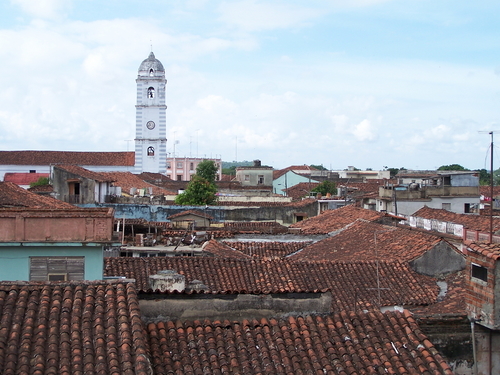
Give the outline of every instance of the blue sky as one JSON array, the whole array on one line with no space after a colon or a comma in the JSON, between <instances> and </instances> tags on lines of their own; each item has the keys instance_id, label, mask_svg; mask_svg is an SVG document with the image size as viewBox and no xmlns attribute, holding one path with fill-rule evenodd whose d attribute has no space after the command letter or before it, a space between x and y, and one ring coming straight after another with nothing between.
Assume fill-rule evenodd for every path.
<instances>
[{"instance_id":1,"label":"blue sky","mask_svg":"<svg viewBox=\"0 0 500 375\"><path fill-rule=\"evenodd\" d=\"M148 55L151 48L167 70L167 123L168 151L173 153L173 140L179 140L175 151L178 156L220 157L227 161L260 159L263 164L279 168L294 164L321 164L331 169L401 167L416 169L432 169L444 164L458 163L468 168L489 168L488 149L490 137L480 131L500 130L500 28L498 24L500 2L355 0L321 1L244 1L88 0L9 0L0 4L0 150L44 150L115 151L133 149L135 108L135 81L139 65Z\"/></svg>"}]
</instances>

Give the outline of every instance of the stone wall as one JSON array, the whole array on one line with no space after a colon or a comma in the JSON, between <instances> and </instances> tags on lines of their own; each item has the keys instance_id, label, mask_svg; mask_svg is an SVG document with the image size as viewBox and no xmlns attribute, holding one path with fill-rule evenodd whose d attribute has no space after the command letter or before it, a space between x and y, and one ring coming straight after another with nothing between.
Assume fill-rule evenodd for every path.
<instances>
[{"instance_id":1,"label":"stone wall","mask_svg":"<svg viewBox=\"0 0 500 375\"><path fill-rule=\"evenodd\" d=\"M209 319L213 320L256 319L287 316L318 314L327 314L331 312L331 293L294 293L272 294L234 294L228 295L216 294L171 294L167 295L155 294L140 294L140 309L145 323L170 320L198 320Z\"/></svg>"}]
</instances>

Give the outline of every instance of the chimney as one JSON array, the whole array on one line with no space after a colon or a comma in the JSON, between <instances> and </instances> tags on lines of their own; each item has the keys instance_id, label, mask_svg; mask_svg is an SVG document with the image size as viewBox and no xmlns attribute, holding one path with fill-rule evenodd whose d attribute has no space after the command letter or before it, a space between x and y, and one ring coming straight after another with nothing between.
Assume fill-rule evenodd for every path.
<instances>
[{"instance_id":1,"label":"chimney","mask_svg":"<svg viewBox=\"0 0 500 375\"><path fill-rule=\"evenodd\" d=\"M153 291L159 290L161 292L175 292L173 291L184 292L186 284L185 280L185 276L177 273L173 270L161 270L155 275L149 275L149 282L150 286Z\"/></svg>"}]
</instances>

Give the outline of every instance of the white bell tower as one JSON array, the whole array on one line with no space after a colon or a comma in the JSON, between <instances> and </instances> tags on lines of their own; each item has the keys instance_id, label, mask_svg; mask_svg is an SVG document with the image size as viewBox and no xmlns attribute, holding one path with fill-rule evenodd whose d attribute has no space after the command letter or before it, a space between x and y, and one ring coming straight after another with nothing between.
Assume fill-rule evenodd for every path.
<instances>
[{"instance_id":1,"label":"white bell tower","mask_svg":"<svg viewBox=\"0 0 500 375\"><path fill-rule=\"evenodd\" d=\"M156 59L152 51L148 58L143 61L140 66L138 72L138 76L136 80L137 86L136 121L135 154L135 173L149 172L166 174L166 145L167 141L166 136L166 82L164 68L160 61Z\"/></svg>"}]
</instances>

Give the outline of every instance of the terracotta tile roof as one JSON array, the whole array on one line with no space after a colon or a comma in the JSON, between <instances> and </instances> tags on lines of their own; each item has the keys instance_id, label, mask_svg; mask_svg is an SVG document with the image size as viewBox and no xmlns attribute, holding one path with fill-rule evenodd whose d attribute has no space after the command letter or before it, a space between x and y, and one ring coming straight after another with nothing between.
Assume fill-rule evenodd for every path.
<instances>
[{"instance_id":1,"label":"terracotta tile roof","mask_svg":"<svg viewBox=\"0 0 500 375\"><path fill-rule=\"evenodd\" d=\"M496 260L500 259L500 244L496 243L477 242L473 242L466 241L464 242L469 250L483 255L486 257Z\"/></svg>"},{"instance_id":2,"label":"terracotta tile roof","mask_svg":"<svg viewBox=\"0 0 500 375\"><path fill-rule=\"evenodd\" d=\"M310 174L311 171L319 171L316 168L305 165L300 165L296 166L290 166L283 169L273 171L273 179L275 180L290 171L297 174L301 174L295 171L301 171L306 173L302 173L302 175L305 174Z\"/></svg>"},{"instance_id":3,"label":"terracotta tile roof","mask_svg":"<svg viewBox=\"0 0 500 375\"><path fill-rule=\"evenodd\" d=\"M151 368L147 354L147 343L134 284L55 283L47 284L11 284L4 282L0 284L0 373L5 374L126 374L151 374Z\"/></svg>"},{"instance_id":4,"label":"terracotta tile roof","mask_svg":"<svg viewBox=\"0 0 500 375\"><path fill-rule=\"evenodd\" d=\"M124 276L128 278L136 279L137 289L146 292L152 292L149 286L148 277L162 270L173 270L186 277L186 284L196 279L208 286L210 293L216 294L239 293L261 294L278 293L331 291L333 295L332 302L334 311L372 308L379 305L377 289L377 266L380 286L380 304L384 306L401 305L425 305L437 302L438 288L433 278L417 274L406 265L400 262L370 261L342 262L306 262L282 260L263 261L256 259L251 260L239 259L222 259L215 257L157 257L155 258L105 258L105 276Z\"/></svg>"},{"instance_id":5,"label":"terracotta tile roof","mask_svg":"<svg viewBox=\"0 0 500 375\"><path fill-rule=\"evenodd\" d=\"M372 260L380 259L389 260L410 261L420 256L438 244L442 239L435 235L405 228L384 225L359 220L335 236L324 239L309 246L289 258L291 259L310 260L335 260L339 261ZM375 247L375 235L377 243Z\"/></svg>"},{"instance_id":6,"label":"terracotta tile roof","mask_svg":"<svg viewBox=\"0 0 500 375\"><path fill-rule=\"evenodd\" d=\"M18 185L29 185L32 183L36 182L41 178L49 178L49 173L5 173L4 178L4 182L10 182L14 183Z\"/></svg>"},{"instance_id":7,"label":"terracotta tile roof","mask_svg":"<svg viewBox=\"0 0 500 375\"><path fill-rule=\"evenodd\" d=\"M345 312L326 316L305 316L271 319L232 321L198 321L176 322L171 321L147 324L147 332L154 364L154 373L158 375L169 374L316 374L343 375L388 373L393 374L453 374L451 369L419 327L408 311L383 313L373 311L365 313Z\"/></svg>"},{"instance_id":8,"label":"terracotta tile roof","mask_svg":"<svg viewBox=\"0 0 500 375\"><path fill-rule=\"evenodd\" d=\"M28 188L27 190L34 193L49 193L53 192L53 186L51 185L38 185Z\"/></svg>"},{"instance_id":9,"label":"terracotta tile roof","mask_svg":"<svg viewBox=\"0 0 500 375\"><path fill-rule=\"evenodd\" d=\"M358 219L362 219L370 221L374 221L384 217L383 213L382 213L349 205L333 210L325 211L319 215L299 222L291 225L290 228L300 228L302 234L324 234L340 230Z\"/></svg>"},{"instance_id":10,"label":"terracotta tile roof","mask_svg":"<svg viewBox=\"0 0 500 375\"><path fill-rule=\"evenodd\" d=\"M214 220L214 218L206 213L199 210L187 210L172 215L167 218L167 219L171 220L174 219L188 215L192 215L211 220Z\"/></svg>"},{"instance_id":11,"label":"terracotta tile roof","mask_svg":"<svg viewBox=\"0 0 500 375\"><path fill-rule=\"evenodd\" d=\"M292 254L312 243L312 241L302 242L290 242L268 241L248 241L243 242L239 241L223 241L223 243L231 248L249 256L264 259L280 259Z\"/></svg>"},{"instance_id":12,"label":"terracotta tile roof","mask_svg":"<svg viewBox=\"0 0 500 375\"><path fill-rule=\"evenodd\" d=\"M114 182L115 180L106 175L101 172L94 172L79 166L75 165L65 165L61 164L56 166L55 164L54 169L59 169L81 177L99 182Z\"/></svg>"},{"instance_id":13,"label":"terracotta tile roof","mask_svg":"<svg viewBox=\"0 0 500 375\"><path fill-rule=\"evenodd\" d=\"M63 164L74 164L84 166L135 166L135 152L84 152L62 151L0 151L0 165L40 165Z\"/></svg>"},{"instance_id":14,"label":"terracotta tile roof","mask_svg":"<svg viewBox=\"0 0 500 375\"><path fill-rule=\"evenodd\" d=\"M154 195L160 195L164 194L175 195L177 192L170 191L144 181L136 175L129 172L100 172L100 174L106 176L106 177L115 181L113 184L114 186L118 186L122 188L122 194L130 194L130 190L133 188L140 189L147 189L151 188Z\"/></svg>"},{"instance_id":15,"label":"terracotta tile roof","mask_svg":"<svg viewBox=\"0 0 500 375\"><path fill-rule=\"evenodd\" d=\"M243 253L243 252L234 249L229 246L223 242L217 241L213 239L203 245L203 251L212 254L217 257L221 258L230 259L251 259L251 256Z\"/></svg>"},{"instance_id":16,"label":"terracotta tile roof","mask_svg":"<svg viewBox=\"0 0 500 375\"><path fill-rule=\"evenodd\" d=\"M378 197L379 187L391 180L383 179L369 179L364 182L355 182L339 183L336 187L343 186L347 186L348 190L348 195L359 195L367 193L376 193Z\"/></svg>"},{"instance_id":17,"label":"terracotta tile roof","mask_svg":"<svg viewBox=\"0 0 500 375\"><path fill-rule=\"evenodd\" d=\"M282 190L286 192L287 196L291 197L295 200L300 199L306 196L308 196L312 189L319 185L319 182L313 181L315 182L302 182L295 185L287 189Z\"/></svg>"},{"instance_id":18,"label":"terracotta tile roof","mask_svg":"<svg viewBox=\"0 0 500 375\"><path fill-rule=\"evenodd\" d=\"M469 229L488 232L490 231L490 220L489 216L470 214L460 214L441 209L435 209L424 206L413 214L412 216L449 222L462 225L466 228ZM493 222L494 232L500 230L500 218L494 217Z\"/></svg>"},{"instance_id":19,"label":"terracotta tile roof","mask_svg":"<svg viewBox=\"0 0 500 375\"><path fill-rule=\"evenodd\" d=\"M18 207L52 209L75 209L76 207L68 203L66 203L48 196L42 196L26 190L11 182L0 182L0 207Z\"/></svg>"},{"instance_id":20,"label":"terracotta tile roof","mask_svg":"<svg viewBox=\"0 0 500 375\"><path fill-rule=\"evenodd\" d=\"M466 282L465 271L459 271L449 275L443 280L446 284L447 289L446 294L442 299L438 296L438 302L427 306L418 306L411 309L412 313L421 317L424 316L449 315L458 315L467 316L465 299L466 291Z\"/></svg>"},{"instance_id":21,"label":"terracotta tile roof","mask_svg":"<svg viewBox=\"0 0 500 375\"><path fill-rule=\"evenodd\" d=\"M288 228L276 222L224 222L224 230L242 234L243 233L247 234L250 233L256 233L273 234L286 233L288 232Z\"/></svg>"},{"instance_id":22,"label":"terracotta tile roof","mask_svg":"<svg viewBox=\"0 0 500 375\"><path fill-rule=\"evenodd\" d=\"M482 186L482 184L479 188L480 190L480 194L484 196L485 197L490 197L491 193L491 187L489 186ZM500 186L493 186L493 196L496 197L496 196L500 195Z\"/></svg>"}]
</instances>

